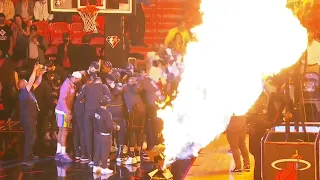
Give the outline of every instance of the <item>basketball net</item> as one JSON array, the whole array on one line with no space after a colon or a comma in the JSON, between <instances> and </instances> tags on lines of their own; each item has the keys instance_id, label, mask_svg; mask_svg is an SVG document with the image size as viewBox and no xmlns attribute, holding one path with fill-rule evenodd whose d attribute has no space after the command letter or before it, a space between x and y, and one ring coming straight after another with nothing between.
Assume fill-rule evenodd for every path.
<instances>
[{"instance_id":1,"label":"basketball net","mask_svg":"<svg viewBox=\"0 0 320 180\"><path fill-rule=\"evenodd\" d=\"M98 10L100 10L94 5L87 5L86 7L78 9L78 13L79 13L81 18L82 18L84 25L84 31L87 32L98 32L96 25L96 19L98 14Z\"/></svg>"}]
</instances>

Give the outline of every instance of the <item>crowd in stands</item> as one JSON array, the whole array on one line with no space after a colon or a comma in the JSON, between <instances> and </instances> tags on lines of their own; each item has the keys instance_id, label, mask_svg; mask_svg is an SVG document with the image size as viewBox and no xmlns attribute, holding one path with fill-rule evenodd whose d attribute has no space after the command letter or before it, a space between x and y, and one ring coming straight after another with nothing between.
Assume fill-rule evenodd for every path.
<instances>
[{"instance_id":1,"label":"crowd in stands","mask_svg":"<svg viewBox=\"0 0 320 180\"><path fill-rule=\"evenodd\" d=\"M170 29L166 38L163 44L154 44L152 50L147 56L147 69L142 71L137 68L136 64L132 63L128 63L126 70L112 69L112 64L109 62L103 62L97 54L96 47L89 44L92 38L96 34L84 35L81 39L81 43L76 45L71 40L72 34L68 32L60 33L61 40L57 44L56 60L50 60L46 53L49 47L50 43L46 37L41 35L35 22L41 21L51 23L56 22L61 20L55 20L56 16L48 13L46 1L38 1L34 3L30 0L24 0L13 3L11 0L2 0L0 3L0 100L4 107L4 114L2 118L9 121L20 114L20 119L26 134L28 131L29 126L23 126L30 124L23 121L30 121L27 119L23 119L21 106L25 100L35 101L37 109L41 109L37 115L37 131L44 132L44 136L39 137L48 141L53 140L58 140L57 153L65 152L66 143L59 142L62 134L66 135L65 131L61 131L61 128L67 128L71 127L61 127L54 116L61 98L61 87L63 83L71 79L81 79L77 73L79 72L87 74L86 78L91 77L90 72L100 70L101 83L107 85L110 90L114 89L114 82L120 83L120 81L124 77L123 72L130 75L134 80L138 77L144 82L147 78L150 85L157 84L156 91L161 92L161 96L170 96L171 98L175 96L180 77L183 67L183 56L186 50L186 45L191 39L189 32L185 26L184 21L177 22L177 27ZM28 82L24 80L33 76L41 79L34 90L30 88L26 91L22 91L23 87L28 86ZM134 45L146 46L143 42L141 32L138 32L138 40L131 42ZM90 78L81 83L83 85L89 83L96 83L96 79ZM85 159L93 160L92 154L80 154ZM33 143L34 136L29 134L27 143ZM128 163L135 163L134 156L131 154ZM58 156L58 159L71 160L66 156ZM79 150L75 148L75 155L79 156ZM100 62L104 65L100 67L94 62ZM121 154L119 154L120 161L124 161ZM139 72L138 75L131 76L135 72ZM129 79L121 83L126 84ZM124 145L129 146L126 141ZM106 73L108 77L102 75ZM150 113L150 108L146 113ZM79 90L77 85L76 91ZM156 109L152 106L153 111ZM53 42L51 39L51 46Z\"/></svg>"},{"instance_id":2,"label":"crowd in stands","mask_svg":"<svg viewBox=\"0 0 320 180\"><path fill-rule=\"evenodd\" d=\"M23 18L24 22L28 22L33 20L36 21L49 21L53 19L53 15L48 13L48 9L47 0L40 0L35 2L32 0L19 0L15 1L9 0L1 0L0 5L0 13L3 13L8 21L13 21L14 17L16 14L21 15L22 19Z\"/></svg>"}]
</instances>

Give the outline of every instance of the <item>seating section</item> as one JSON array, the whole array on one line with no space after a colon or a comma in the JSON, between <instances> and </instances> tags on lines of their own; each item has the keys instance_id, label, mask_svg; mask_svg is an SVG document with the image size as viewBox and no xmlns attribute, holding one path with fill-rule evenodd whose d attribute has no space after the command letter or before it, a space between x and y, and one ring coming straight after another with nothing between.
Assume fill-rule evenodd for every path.
<instances>
[{"instance_id":1,"label":"seating section","mask_svg":"<svg viewBox=\"0 0 320 180\"><path fill-rule=\"evenodd\" d=\"M42 36L49 42L50 42L50 36L49 38L50 32L50 25L46 22L36 22L32 24L35 25L37 27L38 31L38 33Z\"/></svg>"},{"instance_id":2,"label":"seating section","mask_svg":"<svg viewBox=\"0 0 320 180\"><path fill-rule=\"evenodd\" d=\"M155 43L163 43L166 36L168 30L176 26L178 21L183 17L186 4L184 0L176 1L178 0L156 0L156 6L143 6L146 18L146 24L145 43L149 45L149 48L139 47L132 47L131 50L132 53L140 53L146 55L151 49L151 45ZM56 51L56 46L62 43L62 34L65 32L69 32L71 41L75 44L81 44L82 37L86 34L83 30L83 24L82 19L77 15L73 15L73 24L68 24L64 22L57 22L49 24L45 22L37 22L33 24L37 26L40 35L44 36L51 46L45 54L49 56L53 56ZM104 28L104 16L97 16L97 25L99 32L103 34ZM92 45L103 45L105 39L101 37L96 37L91 42Z\"/></svg>"},{"instance_id":3,"label":"seating section","mask_svg":"<svg viewBox=\"0 0 320 180\"><path fill-rule=\"evenodd\" d=\"M75 22L70 25L70 38L72 41L72 43L77 44L81 44L82 42L82 38L86 33L83 31L84 25L82 22Z\"/></svg>"},{"instance_id":4,"label":"seating section","mask_svg":"<svg viewBox=\"0 0 320 180\"><path fill-rule=\"evenodd\" d=\"M165 42L164 41L168 31L172 28L176 26L178 21L184 17L185 0L176 1L172 0L157 0L155 7L143 6L146 18L146 24L145 43L149 45L156 43L160 44ZM131 52L140 53L146 55L152 48L135 47L131 47ZM138 64L143 62L140 60L138 60Z\"/></svg>"},{"instance_id":5,"label":"seating section","mask_svg":"<svg viewBox=\"0 0 320 180\"><path fill-rule=\"evenodd\" d=\"M50 35L51 45L58 45L62 43L62 34L66 32L70 32L70 25L64 22L54 22L56 23L52 23L51 26Z\"/></svg>"}]
</instances>

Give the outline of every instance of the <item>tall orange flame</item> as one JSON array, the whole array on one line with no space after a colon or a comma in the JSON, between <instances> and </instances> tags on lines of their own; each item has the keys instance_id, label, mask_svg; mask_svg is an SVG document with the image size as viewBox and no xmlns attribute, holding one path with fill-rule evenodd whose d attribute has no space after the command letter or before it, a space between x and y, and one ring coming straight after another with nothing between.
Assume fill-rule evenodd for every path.
<instances>
[{"instance_id":1,"label":"tall orange flame","mask_svg":"<svg viewBox=\"0 0 320 180\"><path fill-rule=\"evenodd\" d=\"M282 69L295 63L306 48L307 42L307 33L298 20L286 6L286 0L273 0L269 1L255 0L240 1L236 0L202 0L201 7L203 14L203 23L191 30L197 36L197 41L189 44L187 48L187 53L184 59L185 68L179 87L177 96L170 107L158 111L158 116L164 120L164 135L166 148L165 152L167 165L179 158L186 158L191 155L197 155L198 151L216 138L225 130L230 118L233 114L242 115L250 108L262 91L262 75L277 73Z\"/></svg>"}]
</instances>

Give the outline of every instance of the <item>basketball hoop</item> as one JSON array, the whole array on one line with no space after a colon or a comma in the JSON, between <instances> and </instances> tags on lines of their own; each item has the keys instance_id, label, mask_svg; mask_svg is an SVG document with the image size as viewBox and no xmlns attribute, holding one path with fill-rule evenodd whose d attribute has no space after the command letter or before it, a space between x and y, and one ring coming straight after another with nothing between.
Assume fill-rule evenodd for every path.
<instances>
[{"instance_id":1,"label":"basketball hoop","mask_svg":"<svg viewBox=\"0 0 320 180\"><path fill-rule=\"evenodd\" d=\"M98 32L96 25L96 19L98 14L98 10L100 10L94 5L87 5L86 7L78 9L78 13L79 13L84 23L84 31L87 32Z\"/></svg>"}]
</instances>

